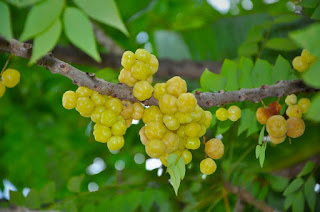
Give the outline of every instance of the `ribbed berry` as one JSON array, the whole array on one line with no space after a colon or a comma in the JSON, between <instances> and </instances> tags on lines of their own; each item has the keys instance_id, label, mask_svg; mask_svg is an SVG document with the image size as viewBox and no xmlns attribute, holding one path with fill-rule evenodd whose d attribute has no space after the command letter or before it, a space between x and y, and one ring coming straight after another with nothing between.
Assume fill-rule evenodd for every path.
<instances>
[{"instance_id":1,"label":"ribbed berry","mask_svg":"<svg viewBox=\"0 0 320 212\"><path fill-rule=\"evenodd\" d=\"M18 84L19 84L20 80L20 72L15 69L9 68L2 73L1 79L2 83L2 84L9 88L13 88L14 87Z\"/></svg>"},{"instance_id":2,"label":"ribbed berry","mask_svg":"<svg viewBox=\"0 0 320 212\"><path fill-rule=\"evenodd\" d=\"M210 158L205 158L207 159L203 159L200 163L200 169L201 173L206 174L204 175L209 175L213 174L216 170L217 166L214 160Z\"/></svg>"},{"instance_id":3,"label":"ribbed berry","mask_svg":"<svg viewBox=\"0 0 320 212\"><path fill-rule=\"evenodd\" d=\"M66 91L63 95L62 100L62 104L65 109L74 109L76 107L77 103L77 97L75 92L73 91ZM1 88L2 84L0 82L0 89L1 91ZM5 90L5 86L3 92L3 94ZM0 97L2 96L0 91Z\"/></svg>"},{"instance_id":4,"label":"ribbed berry","mask_svg":"<svg viewBox=\"0 0 320 212\"><path fill-rule=\"evenodd\" d=\"M152 96L153 88L147 81L140 81L136 83L133 88L133 96L137 98L139 101L143 101L150 98Z\"/></svg>"}]
</instances>

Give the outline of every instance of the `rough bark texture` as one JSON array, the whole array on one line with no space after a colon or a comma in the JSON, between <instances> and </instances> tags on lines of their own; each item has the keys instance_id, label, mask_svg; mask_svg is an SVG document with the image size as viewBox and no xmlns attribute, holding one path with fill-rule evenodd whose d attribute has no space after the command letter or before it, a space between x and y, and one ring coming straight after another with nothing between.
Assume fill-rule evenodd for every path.
<instances>
[{"instance_id":1,"label":"rough bark texture","mask_svg":"<svg viewBox=\"0 0 320 212\"><path fill-rule=\"evenodd\" d=\"M257 102L264 98L271 97L282 97L293 93L306 92L312 92L316 90L309 87L300 80L295 80L293 81L281 81L273 85L264 85L258 88L248 89L243 89L236 91L227 92L223 91L213 92L196 92L195 96L196 96L198 103L201 107L206 108L236 102L248 101ZM112 96L124 100L129 100L133 102L139 101L132 95L132 89L124 84L114 84L95 77L95 75L91 73L85 73L63 61L56 58L50 53L37 61L38 66L43 66L55 74L60 74L67 77L72 80L73 83L79 86L84 86L97 91L102 94ZM22 43L16 40L8 41L0 36L0 50L10 52L18 56L30 59L32 50L32 45L27 43ZM153 97L143 102L146 105L158 105L157 100Z\"/></svg>"}]
</instances>

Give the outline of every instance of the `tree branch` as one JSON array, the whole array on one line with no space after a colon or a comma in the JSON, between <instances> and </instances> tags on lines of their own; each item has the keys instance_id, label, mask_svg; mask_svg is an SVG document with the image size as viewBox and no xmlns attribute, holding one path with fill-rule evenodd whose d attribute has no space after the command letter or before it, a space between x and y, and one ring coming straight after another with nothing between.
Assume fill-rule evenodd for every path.
<instances>
[{"instance_id":1,"label":"tree branch","mask_svg":"<svg viewBox=\"0 0 320 212\"><path fill-rule=\"evenodd\" d=\"M281 211L268 205L263 201L258 200L251 195L250 193L243 189L239 187L235 186L228 182L225 182L225 187L228 191L237 195L238 195L239 198L249 204L264 212L270 212Z\"/></svg>"},{"instance_id":2,"label":"tree branch","mask_svg":"<svg viewBox=\"0 0 320 212\"><path fill-rule=\"evenodd\" d=\"M257 102L264 98L271 97L280 97L299 92L312 92L317 90L306 86L301 80L295 80L293 81L281 81L274 85L264 85L258 88L250 89L242 89L238 91L227 92L221 91L215 93L205 92L206 93L196 92L195 96L196 96L199 105L204 108L235 102L248 101ZM95 77L94 74L86 73L52 56L52 54L48 54L36 62L40 66L44 66L54 74L60 74L67 77L73 81L73 83L79 86L84 86L97 91L102 94L112 96L124 100L129 100L136 103L138 100L132 96L132 89L124 84L114 84ZM0 36L0 49L14 54L18 56L30 59L32 50L32 45L27 43L22 43L14 39L10 42ZM146 105L158 105L157 100L153 97L143 102Z\"/></svg>"}]
</instances>

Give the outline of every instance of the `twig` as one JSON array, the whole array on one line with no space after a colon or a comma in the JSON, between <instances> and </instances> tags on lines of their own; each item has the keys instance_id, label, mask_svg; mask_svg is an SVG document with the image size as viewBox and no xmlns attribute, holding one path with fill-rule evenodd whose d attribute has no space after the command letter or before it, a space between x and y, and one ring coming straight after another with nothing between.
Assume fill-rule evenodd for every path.
<instances>
[{"instance_id":1,"label":"twig","mask_svg":"<svg viewBox=\"0 0 320 212\"><path fill-rule=\"evenodd\" d=\"M292 81L281 81L274 85L264 85L258 88L248 89L241 89L237 91L226 92L222 91L213 93L209 92L201 93L203 92L196 92L196 97L199 105L204 108L237 102L247 101L258 102L263 98L272 97L282 97L293 93L306 92L313 92L317 90L306 85L300 80L296 80ZM109 95L124 100L135 102L139 101L132 96L132 89L124 84L114 84L103 80L96 77L92 78L87 74L72 66L54 57L50 53L36 62L40 66L44 66L53 73L62 75L72 80L73 83L79 86L84 86L94 90L104 95ZM27 43L22 43L14 39L10 42L0 36L0 50L9 51L17 56L30 59L32 50L32 45ZM147 105L158 105L157 101L153 96L151 98L141 103Z\"/></svg>"},{"instance_id":2,"label":"twig","mask_svg":"<svg viewBox=\"0 0 320 212\"><path fill-rule=\"evenodd\" d=\"M250 193L243 189L237 186L233 186L231 183L227 182L225 182L225 187L228 191L237 195L239 195L238 197L242 200L251 205L264 212L270 212L281 211L279 210L274 208L265 203L264 201L258 200L251 195Z\"/></svg>"}]
</instances>

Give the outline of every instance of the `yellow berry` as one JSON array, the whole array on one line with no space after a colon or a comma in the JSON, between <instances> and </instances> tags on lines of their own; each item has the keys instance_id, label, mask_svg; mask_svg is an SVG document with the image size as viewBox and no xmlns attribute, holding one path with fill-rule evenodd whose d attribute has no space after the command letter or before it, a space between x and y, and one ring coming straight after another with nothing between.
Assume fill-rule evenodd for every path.
<instances>
[{"instance_id":1,"label":"yellow berry","mask_svg":"<svg viewBox=\"0 0 320 212\"><path fill-rule=\"evenodd\" d=\"M191 113L184 113L179 111L175 113L175 115L176 119L180 122L178 123L184 124L192 122L192 117Z\"/></svg>"},{"instance_id":2,"label":"yellow berry","mask_svg":"<svg viewBox=\"0 0 320 212\"><path fill-rule=\"evenodd\" d=\"M291 118L291 117L295 117L300 118L302 117L302 110L300 106L298 105L292 105L288 106L288 107L286 111L287 116Z\"/></svg>"},{"instance_id":3,"label":"yellow berry","mask_svg":"<svg viewBox=\"0 0 320 212\"><path fill-rule=\"evenodd\" d=\"M167 93L175 96L178 97L182 94L187 92L187 86L186 81L181 78L182 77L176 76L174 77L173 77L166 82L166 91ZM190 112L192 112L191 110Z\"/></svg>"},{"instance_id":4,"label":"yellow berry","mask_svg":"<svg viewBox=\"0 0 320 212\"><path fill-rule=\"evenodd\" d=\"M198 137L200 138L201 137L205 135L207 127L206 129L205 125L201 124L200 125L201 128L197 136Z\"/></svg>"},{"instance_id":5,"label":"yellow berry","mask_svg":"<svg viewBox=\"0 0 320 212\"><path fill-rule=\"evenodd\" d=\"M130 119L134 110L133 104L129 101L126 100L122 101L123 108L121 112L121 116L125 119Z\"/></svg>"},{"instance_id":6,"label":"yellow berry","mask_svg":"<svg viewBox=\"0 0 320 212\"><path fill-rule=\"evenodd\" d=\"M307 98L303 98L299 100L298 105L300 106L302 113L307 113L308 110L310 106L310 100Z\"/></svg>"},{"instance_id":7,"label":"yellow berry","mask_svg":"<svg viewBox=\"0 0 320 212\"><path fill-rule=\"evenodd\" d=\"M218 120L223 121L227 120L228 118L228 110L224 108L219 108L216 112L216 116Z\"/></svg>"},{"instance_id":8,"label":"yellow berry","mask_svg":"<svg viewBox=\"0 0 320 212\"><path fill-rule=\"evenodd\" d=\"M102 113L107 109L103 106L98 106L97 108L96 106L91 115L91 120L96 123L101 123L101 117Z\"/></svg>"},{"instance_id":9,"label":"yellow berry","mask_svg":"<svg viewBox=\"0 0 320 212\"><path fill-rule=\"evenodd\" d=\"M145 109L141 103L137 102L133 104L133 109L132 118L136 120L140 120L143 116Z\"/></svg>"},{"instance_id":10,"label":"yellow berry","mask_svg":"<svg viewBox=\"0 0 320 212\"><path fill-rule=\"evenodd\" d=\"M276 137L283 137L287 132L287 123L284 117L280 115L274 115L269 118L266 124L266 127L267 131L271 136Z\"/></svg>"},{"instance_id":11,"label":"yellow berry","mask_svg":"<svg viewBox=\"0 0 320 212\"><path fill-rule=\"evenodd\" d=\"M0 98L3 97L4 94L6 90L6 88L2 83L0 80ZM74 105L73 109L75 107ZM65 107L64 104L63 106ZM71 107L70 109L72 109Z\"/></svg>"},{"instance_id":12,"label":"yellow berry","mask_svg":"<svg viewBox=\"0 0 320 212\"><path fill-rule=\"evenodd\" d=\"M127 128L126 124L122 121L118 121L112 125L112 127L111 131L113 135L117 136L121 136L125 134L127 129Z\"/></svg>"},{"instance_id":13,"label":"yellow berry","mask_svg":"<svg viewBox=\"0 0 320 212\"><path fill-rule=\"evenodd\" d=\"M123 53L121 61L121 64L124 68L129 69L133 66L132 65L136 62L136 56L133 52L129 51L127 51Z\"/></svg>"},{"instance_id":14,"label":"yellow berry","mask_svg":"<svg viewBox=\"0 0 320 212\"><path fill-rule=\"evenodd\" d=\"M305 128L305 124L303 120L303 119L298 118L294 117L292 117L287 120L287 129L288 127L287 135L292 138L296 138L302 136L304 134Z\"/></svg>"},{"instance_id":15,"label":"yellow berry","mask_svg":"<svg viewBox=\"0 0 320 212\"><path fill-rule=\"evenodd\" d=\"M101 123L109 127L113 127L112 126L116 121L118 121L118 115L112 111L110 110L105 110L101 115Z\"/></svg>"},{"instance_id":16,"label":"yellow berry","mask_svg":"<svg viewBox=\"0 0 320 212\"><path fill-rule=\"evenodd\" d=\"M85 97L81 97L77 99L76 109L82 116L86 117L90 117L92 112L94 108L95 107L93 103L90 99L91 98Z\"/></svg>"},{"instance_id":17,"label":"yellow berry","mask_svg":"<svg viewBox=\"0 0 320 212\"><path fill-rule=\"evenodd\" d=\"M140 81L136 83L133 88L133 96L137 98L139 101L143 101L150 98L152 95L153 89L152 85L151 85L146 81Z\"/></svg>"},{"instance_id":18,"label":"yellow berry","mask_svg":"<svg viewBox=\"0 0 320 212\"><path fill-rule=\"evenodd\" d=\"M159 107L162 113L170 115L174 114L178 109L176 105L177 99L175 96L169 94L165 94L160 98L159 103Z\"/></svg>"},{"instance_id":19,"label":"yellow berry","mask_svg":"<svg viewBox=\"0 0 320 212\"><path fill-rule=\"evenodd\" d=\"M168 159L167 161L168 157L168 154L165 154L161 156L160 159L161 163L165 166L167 167L168 165Z\"/></svg>"},{"instance_id":20,"label":"yellow berry","mask_svg":"<svg viewBox=\"0 0 320 212\"><path fill-rule=\"evenodd\" d=\"M154 87L154 89L153 93L154 97L158 100L160 100L161 97L165 94L166 94L166 83L157 83Z\"/></svg>"},{"instance_id":21,"label":"yellow berry","mask_svg":"<svg viewBox=\"0 0 320 212\"><path fill-rule=\"evenodd\" d=\"M158 107L154 105L150 106L149 108L145 109L143 116L143 118L142 118L144 123L146 124L150 122L162 122L163 118L163 115L160 110L159 107Z\"/></svg>"},{"instance_id":22,"label":"yellow berry","mask_svg":"<svg viewBox=\"0 0 320 212\"><path fill-rule=\"evenodd\" d=\"M309 64L304 62L305 61L303 61L301 56L296 56L298 57L295 57L292 63L294 69L298 71L298 72L302 72L306 71L309 67Z\"/></svg>"},{"instance_id":23,"label":"yellow berry","mask_svg":"<svg viewBox=\"0 0 320 212\"><path fill-rule=\"evenodd\" d=\"M198 123L191 122L193 123L186 124L184 130L185 130L185 134L189 137L198 137L198 135L199 131L200 133L201 127Z\"/></svg>"},{"instance_id":24,"label":"yellow berry","mask_svg":"<svg viewBox=\"0 0 320 212\"><path fill-rule=\"evenodd\" d=\"M186 149L184 150L183 151L181 155L182 159L183 158L185 165L189 164L192 160L192 155L190 151Z\"/></svg>"},{"instance_id":25,"label":"yellow berry","mask_svg":"<svg viewBox=\"0 0 320 212\"><path fill-rule=\"evenodd\" d=\"M121 100L116 98L110 97L112 98L110 98L106 101L105 106L107 109L112 111L116 114L118 115L122 112L123 106Z\"/></svg>"},{"instance_id":26,"label":"yellow berry","mask_svg":"<svg viewBox=\"0 0 320 212\"><path fill-rule=\"evenodd\" d=\"M148 155L153 158L159 158L163 155L165 154L165 150L166 148L164 142L158 139L151 139L151 140L147 142L145 146L145 150Z\"/></svg>"},{"instance_id":27,"label":"yellow berry","mask_svg":"<svg viewBox=\"0 0 320 212\"><path fill-rule=\"evenodd\" d=\"M186 127L182 125L181 124L177 131L178 136L181 138L182 138L186 137L184 128Z\"/></svg>"},{"instance_id":28,"label":"yellow berry","mask_svg":"<svg viewBox=\"0 0 320 212\"><path fill-rule=\"evenodd\" d=\"M271 135L269 135L270 141L271 143L278 144L283 143L281 142L285 141L286 137L286 135L285 135L281 137L274 137Z\"/></svg>"},{"instance_id":29,"label":"yellow berry","mask_svg":"<svg viewBox=\"0 0 320 212\"><path fill-rule=\"evenodd\" d=\"M178 129L180 126L180 124L176 117L172 115L164 115L163 118L163 122L168 129L173 131Z\"/></svg>"},{"instance_id":30,"label":"yellow berry","mask_svg":"<svg viewBox=\"0 0 320 212\"><path fill-rule=\"evenodd\" d=\"M67 91L63 94L62 101L63 107L66 109L74 109L76 107L77 101L76 93L73 91ZM4 92L5 92L5 87L4 87L1 82L0 84L0 97L2 97ZM4 88L2 95L1 94L1 88L2 88L1 86L3 86Z\"/></svg>"},{"instance_id":31,"label":"yellow berry","mask_svg":"<svg viewBox=\"0 0 320 212\"><path fill-rule=\"evenodd\" d=\"M89 97L93 94L93 90L90 89L86 87L78 87L76 91L76 92L77 97Z\"/></svg>"},{"instance_id":32,"label":"yellow berry","mask_svg":"<svg viewBox=\"0 0 320 212\"><path fill-rule=\"evenodd\" d=\"M147 63L150 61L151 55L147 50L143 49L137 49L135 53L137 59L140 61Z\"/></svg>"},{"instance_id":33,"label":"yellow berry","mask_svg":"<svg viewBox=\"0 0 320 212\"><path fill-rule=\"evenodd\" d=\"M185 145L186 148L189 149L195 150L199 148L200 146L200 142L199 138L195 137L187 137Z\"/></svg>"},{"instance_id":34,"label":"yellow berry","mask_svg":"<svg viewBox=\"0 0 320 212\"><path fill-rule=\"evenodd\" d=\"M141 142L144 146L149 140L148 138L145 134L145 130L146 126L145 126L141 128L139 132Z\"/></svg>"},{"instance_id":35,"label":"yellow berry","mask_svg":"<svg viewBox=\"0 0 320 212\"><path fill-rule=\"evenodd\" d=\"M205 114L203 109L197 105L194 112L191 113L192 121L194 122L198 122L204 118Z\"/></svg>"},{"instance_id":36,"label":"yellow berry","mask_svg":"<svg viewBox=\"0 0 320 212\"><path fill-rule=\"evenodd\" d=\"M184 112L184 113L188 112L192 112L195 111L195 107L197 106L197 101L195 97L192 93L182 93L178 98L176 103L180 112Z\"/></svg>"},{"instance_id":37,"label":"yellow berry","mask_svg":"<svg viewBox=\"0 0 320 212\"><path fill-rule=\"evenodd\" d=\"M292 95L288 95L285 100L285 102L289 107L289 105L293 105L297 103L297 96L294 94L290 94Z\"/></svg>"},{"instance_id":38,"label":"yellow berry","mask_svg":"<svg viewBox=\"0 0 320 212\"><path fill-rule=\"evenodd\" d=\"M267 123L268 119L271 117L271 113L270 112L267 108L261 107L259 107L256 112L256 117L259 123L263 125Z\"/></svg>"},{"instance_id":39,"label":"yellow berry","mask_svg":"<svg viewBox=\"0 0 320 212\"><path fill-rule=\"evenodd\" d=\"M313 63L316 59L316 57L311 54L307 49L303 49L302 53L301 54L301 58L303 62L309 64Z\"/></svg>"},{"instance_id":40,"label":"yellow berry","mask_svg":"<svg viewBox=\"0 0 320 212\"><path fill-rule=\"evenodd\" d=\"M132 66L131 71L131 73L134 78L138 80L147 80L147 79L150 75L151 74L148 68L145 63L138 61Z\"/></svg>"},{"instance_id":41,"label":"yellow berry","mask_svg":"<svg viewBox=\"0 0 320 212\"><path fill-rule=\"evenodd\" d=\"M118 78L121 83L125 83L127 86L132 87L133 87L138 80L133 77L130 70L126 69L122 69L119 74Z\"/></svg>"},{"instance_id":42,"label":"yellow berry","mask_svg":"<svg viewBox=\"0 0 320 212\"><path fill-rule=\"evenodd\" d=\"M94 136L96 141L103 143L109 142L108 141L111 136L111 132L110 128L104 125L98 124L95 125L95 131L94 129L93 134Z\"/></svg>"},{"instance_id":43,"label":"yellow berry","mask_svg":"<svg viewBox=\"0 0 320 212\"><path fill-rule=\"evenodd\" d=\"M207 129L210 127L212 120L212 115L210 111L205 111L205 117L202 122L201 120L200 123L204 125Z\"/></svg>"},{"instance_id":44,"label":"yellow berry","mask_svg":"<svg viewBox=\"0 0 320 212\"><path fill-rule=\"evenodd\" d=\"M200 163L200 169L201 173L206 174L204 175L209 175L213 174L216 170L217 166L214 160L210 158L205 158L207 159L203 159Z\"/></svg>"},{"instance_id":45,"label":"yellow berry","mask_svg":"<svg viewBox=\"0 0 320 212\"><path fill-rule=\"evenodd\" d=\"M151 75L150 74L146 80L149 84L152 84L153 80L153 76Z\"/></svg>"},{"instance_id":46,"label":"yellow berry","mask_svg":"<svg viewBox=\"0 0 320 212\"><path fill-rule=\"evenodd\" d=\"M148 138L151 139L161 139L164 134L166 131L166 129L162 122L151 122L149 123L148 123L145 129L145 133Z\"/></svg>"},{"instance_id":47,"label":"yellow berry","mask_svg":"<svg viewBox=\"0 0 320 212\"><path fill-rule=\"evenodd\" d=\"M215 139L210 139L210 140L206 142L205 147L205 151L207 155L213 159L218 159L222 157L224 153L224 145L221 140L217 139L213 138Z\"/></svg>"},{"instance_id":48,"label":"yellow berry","mask_svg":"<svg viewBox=\"0 0 320 212\"><path fill-rule=\"evenodd\" d=\"M228 112L228 118L232 121L238 121L236 120L240 119L241 115L241 110L238 106L232 105L234 106L229 107Z\"/></svg>"},{"instance_id":49,"label":"yellow berry","mask_svg":"<svg viewBox=\"0 0 320 212\"><path fill-rule=\"evenodd\" d=\"M126 119L125 122L126 127L129 128L132 124L132 119Z\"/></svg>"},{"instance_id":50,"label":"yellow berry","mask_svg":"<svg viewBox=\"0 0 320 212\"><path fill-rule=\"evenodd\" d=\"M159 65L158 59L153 55L151 53L151 57L149 62L150 68L151 73L152 75L156 73L158 69Z\"/></svg>"},{"instance_id":51,"label":"yellow berry","mask_svg":"<svg viewBox=\"0 0 320 212\"><path fill-rule=\"evenodd\" d=\"M107 147L108 145L109 150L114 151L120 150L124 145L125 142L123 136L113 136L110 138L109 139L107 143Z\"/></svg>"},{"instance_id":52,"label":"yellow berry","mask_svg":"<svg viewBox=\"0 0 320 212\"><path fill-rule=\"evenodd\" d=\"M105 104L105 103L108 98L107 96L104 96L95 91L94 90L90 98L92 102L93 102L95 106L101 106Z\"/></svg>"},{"instance_id":53,"label":"yellow berry","mask_svg":"<svg viewBox=\"0 0 320 212\"><path fill-rule=\"evenodd\" d=\"M175 151L178 150L179 144L179 136L176 134L170 131L167 131L163 136L161 140L162 140L166 147L166 153L167 153L171 154L170 153Z\"/></svg>"},{"instance_id":54,"label":"yellow berry","mask_svg":"<svg viewBox=\"0 0 320 212\"><path fill-rule=\"evenodd\" d=\"M12 88L16 86L20 81L20 72L15 69L9 68L2 73L2 84L9 88Z\"/></svg>"}]
</instances>

